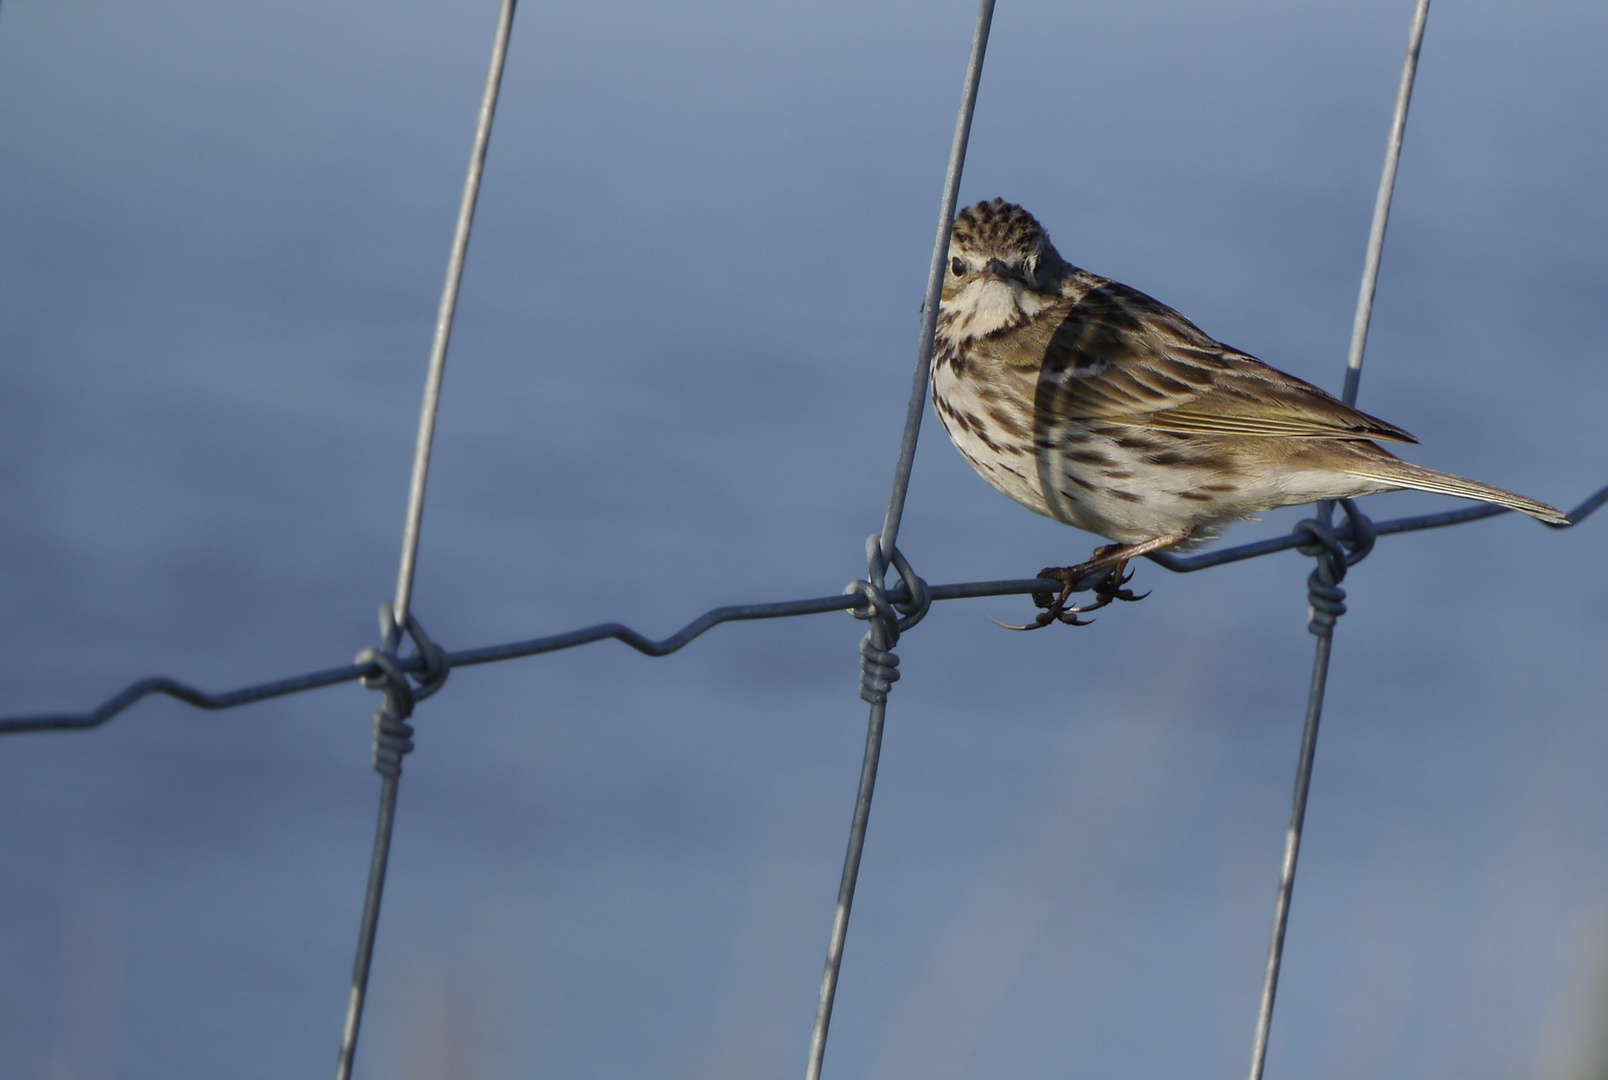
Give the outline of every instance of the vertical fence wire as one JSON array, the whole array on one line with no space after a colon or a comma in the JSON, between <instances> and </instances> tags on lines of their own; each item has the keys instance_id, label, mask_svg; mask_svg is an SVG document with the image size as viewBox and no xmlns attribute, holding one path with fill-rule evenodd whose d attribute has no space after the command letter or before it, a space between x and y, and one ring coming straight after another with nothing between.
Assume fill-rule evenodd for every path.
<instances>
[{"instance_id":1,"label":"vertical fence wire","mask_svg":"<svg viewBox=\"0 0 1608 1080\"><path fill-rule=\"evenodd\" d=\"M1378 188L1348 354L1342 399L1346 405L1355 405L1385 236L1413 86L1428 13L1430 0L1417 0L1410 28L1380 183Z\"/></svg>"},{"instance_id":2,"label":"vertical fence wire","mask_svg":"<svg viewBox=\"0 0 1608 1080\"><path fill-rule=\"evenodd\" d=\"M362 1016L378 921L381 896L386 872L400 776L383 776L368 883L360 924L359 937L337 1065L336 1080L347 1080L351 1075Z\"/></svg>"},{"instance_id":3,"label":"vertical fence wire","mask_svg":"<svg viewBox=\"0 0 1608 1080\"><path fill-rule=\"evenodd\" d=\"M1345 559L1319 554L1320 567L1308 581L1314 610L1308 626L1317 639L1295 784L1254 1037L1248 1080L1262 1079L1315 754L1315 750L1330 661L1335 617L1345 611L1337 578L1344 575ZM1429 8L1430 0L1416 0L1372 220L1346 367L1342 399L1348 405L1355 405L1385 236L1413 86ZM1318 509L1317 528L1325 533L1333 514L1333 503L1322 503ZM1323 581L1323 559L1330 557L1330 581ZM1327 603L1328 618L1320 616L1318 608Z\"/></svg>"},{"instance_id":4,"label":"vertical fence wire","mask_svg":"<svg viewBox=\"0 0 1608 1080\"><path fill-rule=\"evenodd\" d=\"M886 710L885 703L871 705L866 744L851 825L851 831L831 929L817 1011L813 1024L805 1076L807 1080L820 1080L841 962L868 822L869 813L878 767Z\"/></svg>"},{"instance_id":5,"label":"vertical fence wire","mask_svg":"<svg viewBox=\"0 0 1608 1080\"><path fill-rule=\"evenodd\" d=\"M393 659L404 629L413 630L409 611L431 447L447 349L517 0L503 0L500 10L432 343L411 477L396 593L392 606L382 614L383 651ZM386 874L403 755L411 749L411 730L405 722L415 700L405 678L392 669L384 703L376 712L375 768L382 776L374 845L336 1073L337 1080L350 1080L364 1004ZM414 635L422 652L428 640Z\"/></svg>"},{"instance_id":6,"label":"vertical fence wire","mask_svg":"<svg viewBox=\"0 0 1608 1080\"><path fill-rule=\"evenodd\" d=\"M895 565L911 591L923 589L897 552L896 544L924 408L944 270L974 109L996 0L980 0L956 127L949 156L923 308L914 375L885 522L880 535L872 538L867 586L874 598L881 599L886 566ZM820 1078L843 952L874 791L886 714L886 681L879 691L861 694L871 700L867 736L848 843L828 945L817 1010L812 1029L805 1076L807 1080ZM873 618L861 654L869 664L873 656L886 657L890 667L898 661L887 652L897 641L898 625ZM872 614L889 612L884 599Z\"/></svg>"},{"instance_id":7,"label":"vertical fence wire","mask_svg":"<svg viewBox=\"0 0 1608 1080\"><path fill-rule=\"evenodd\" d=\"M516 0L504 0L499 15L488 75L484 89L467 174L456 223L443 290L439 304L420 415L393 610L397 627L405 626L409 611L431 450L446 357L478 194L492 126Z\"/></svg>"},{"instance_id":8,"label":"vertical fence wire","mask_svg":"<svg viewBox=\"0 0 1608 1080\"><path fill-rule=\"evenodd\" d=\"M908 404L887 514L881 535L883 557L891 559L900 526L925 404L945 267L974 109L996 0L981 0L963 87L963 95L948 161L924 301L912 389Z\"/></svg>"}]
</instances>

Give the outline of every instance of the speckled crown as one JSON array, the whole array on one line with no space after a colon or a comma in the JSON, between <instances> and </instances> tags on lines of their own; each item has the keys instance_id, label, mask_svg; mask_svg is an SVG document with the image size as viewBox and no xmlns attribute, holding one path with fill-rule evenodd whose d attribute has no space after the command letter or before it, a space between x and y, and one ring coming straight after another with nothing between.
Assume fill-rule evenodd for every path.
<instances>
[{"instance_id":1,"label":"speckled crown","mask_svg":"<svg viewBox=\"0 0 1608 1080\"><path fill-rule=\"evenodd\" d=\"M1053 250L1043 229L1034 217L1020 206L996 198L964 208L957 216L952 231L952 245L993 259L1034 259L1047 249Z\"/></svg>"}]
</instances>

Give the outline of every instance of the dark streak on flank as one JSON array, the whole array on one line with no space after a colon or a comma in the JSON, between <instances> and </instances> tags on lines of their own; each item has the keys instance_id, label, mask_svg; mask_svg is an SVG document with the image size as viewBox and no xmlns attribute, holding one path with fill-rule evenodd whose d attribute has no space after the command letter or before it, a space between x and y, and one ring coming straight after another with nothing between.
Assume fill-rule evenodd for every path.
<instances>
[{"instance_id":1,"label":"dark streak on flank","mask_svg":"<svg viewBox=\"0 0 1608 1080\"><path fill-rule=\"evenodd\" d=\"M1157 451L1161 449L1160 445L1151 439L1139 436L1130 432L1116 434L1114 441L1119 448L1143 454Z\"/></svg>"},{"instance_id":2,"label":"dark streak on flank","mask_svg":"<svg viewBox=\"0 0 1608 1080\"><path fill-rule=\"evenodd\" d=\"M1028 432L1009 411L998 407L991 407L987 410L989 419L1001 430L1016 438L1021 438L1027 436Z\"/></svg>"},{"instance_id":3,"label":"dark streak on flank","mask_svg":"<svg viewBox=\"0 0 1608 1080\"><path fill-rule=\"evenodd\" d=\"M1088 491L1097 491L1095 485L1077 476L1070 473L1062 473L1069 480Z\"/></svg>"}]
</instances>

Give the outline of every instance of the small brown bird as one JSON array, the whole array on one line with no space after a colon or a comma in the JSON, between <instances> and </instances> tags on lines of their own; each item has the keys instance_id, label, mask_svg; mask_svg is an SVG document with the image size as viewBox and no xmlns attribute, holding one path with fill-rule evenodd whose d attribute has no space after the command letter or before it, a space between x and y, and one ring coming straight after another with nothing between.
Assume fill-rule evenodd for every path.
<instances>
[{"instance_id":1,"label":"small brown bird","mask_svg":"<svg viewBox=\"0 0 1608 1080\"><path fill-rule=\"evenodd\" d=\"M1556 525L1569 520L1551 506L1490 486L1402 461L1372 441L1417 442L1401 428L1349 407L1319 388L1212 339L1175 310L1129 287L1078 268L1062 259L1037 221L1021 207L996 199L963 209L954 222L932 361L934 408L958 451L994 486L1031 510L1115 541L1078 566L1043 570L1066 587L1025 630L1134 596L1122 587L1125 562L1146 552L1203 541L1225 524L1279 507L1408 488L1455 495L1515 509ZM1076 582L1109 567L1090 608L1065 604Z\"/></svg>"}]
</instances>

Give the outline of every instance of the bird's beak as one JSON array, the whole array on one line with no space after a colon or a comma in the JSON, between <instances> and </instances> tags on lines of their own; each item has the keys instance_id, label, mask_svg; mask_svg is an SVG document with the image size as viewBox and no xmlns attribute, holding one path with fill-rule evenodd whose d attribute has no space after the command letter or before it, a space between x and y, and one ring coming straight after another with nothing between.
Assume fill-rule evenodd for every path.
<instances>
[{"instance_id":1,"label":"bird's beak","mask_svg":"<svg viewBox=\"0 0 1608 1080\"><path fill-rule=\"evenodd\" d=\"M984 268L984 273L1001 279L1010 280L1018 277L1004 261L996 258L988 261Z\"/></svg>"}]
</instances>

